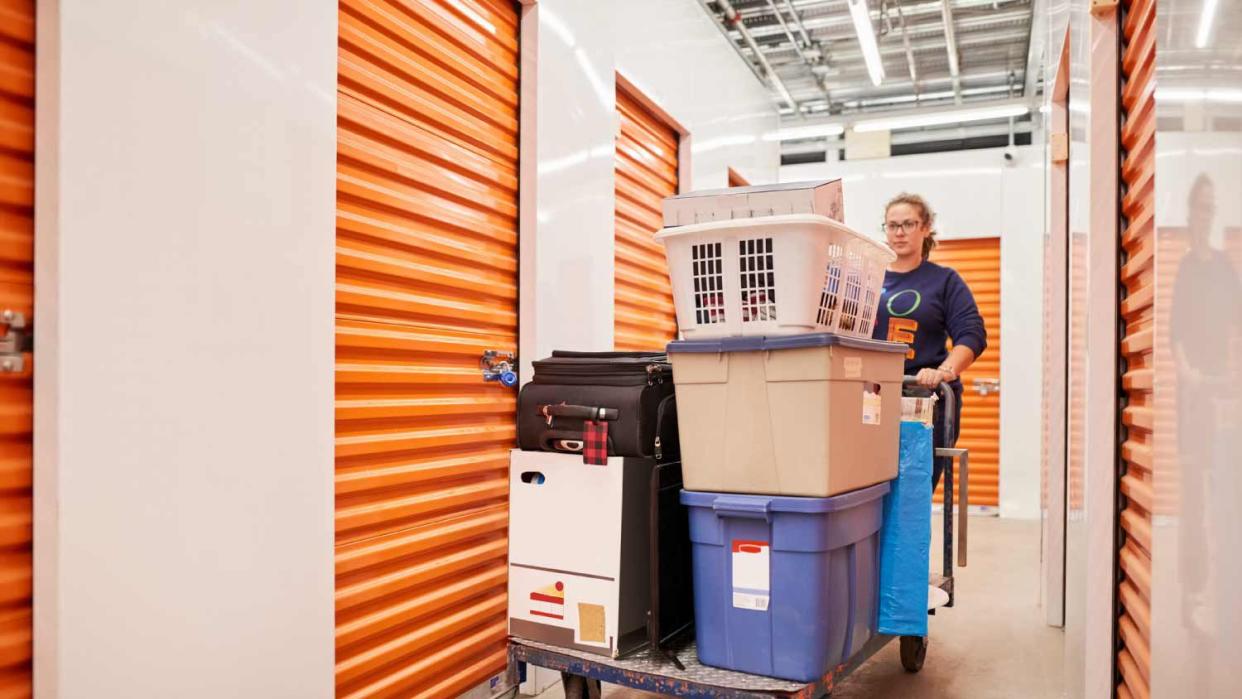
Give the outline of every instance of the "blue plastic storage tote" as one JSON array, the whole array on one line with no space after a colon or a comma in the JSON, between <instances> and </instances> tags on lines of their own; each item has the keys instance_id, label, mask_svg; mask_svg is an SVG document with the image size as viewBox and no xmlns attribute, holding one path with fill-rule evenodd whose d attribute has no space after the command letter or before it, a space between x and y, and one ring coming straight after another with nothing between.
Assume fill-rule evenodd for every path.
<instances>
[{"instance_id":1,"label":"blue plastic storage tote","mask_svg":"<svg viewBox=\"0 0 1242 699\"><path fill-rule=\"evenodd\" d=\"M858 651L876 633L879 532L882 521L882 499L889 490L888 482L828 498L803 498L682 491L681 501L690 508L690 531L693 553L697 647L700 662L717 667L796 681L813 681Z\"/></svg>"}]
</instances>

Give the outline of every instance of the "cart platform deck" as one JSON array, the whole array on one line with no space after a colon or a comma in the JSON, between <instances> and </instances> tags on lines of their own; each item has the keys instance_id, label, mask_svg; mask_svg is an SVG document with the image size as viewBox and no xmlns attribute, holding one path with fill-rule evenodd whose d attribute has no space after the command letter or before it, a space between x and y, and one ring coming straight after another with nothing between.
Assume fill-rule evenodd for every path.
<instances>
[{"instance_id":1,"label":"cart platform deck","mask_svg":"<svg viewBox=\"0 0 1242 699\"><path fill-rule=\"evenodd\" d=\"M510 660L528 663L560 672L665 695L706 698L751 699L776 697L812 699L828 695L836 683L886 644L893 637L880 635L871 639L857 655L813 683L801 683L704 666L698 662L693 641L683 644L674 651L686 669L680 670L670 661L648 650L625 658L615 659L515 638L510 643Z\"/></svg>"},{"instance_id":2,"label":"cart platform deck","mask_svg":"<svg viewBox=\"0 0 1242 699\"><path fill-rule=\"evenodd\" d=\"M868 641L859 652L815 681L810 683L794 682L711 667L699 663L693 639L670 649L685 668L680 670L668 657L648 649L623 658L613 658L511 637L509 648L511 664L526 663L567 674L670 696L736 699L780 698L797 699L815 699L830 695L837 684L896 637L879 633ZM952 579L934 575L930 583L948 592L952 588Z\"/></svg>"}]
</instances>

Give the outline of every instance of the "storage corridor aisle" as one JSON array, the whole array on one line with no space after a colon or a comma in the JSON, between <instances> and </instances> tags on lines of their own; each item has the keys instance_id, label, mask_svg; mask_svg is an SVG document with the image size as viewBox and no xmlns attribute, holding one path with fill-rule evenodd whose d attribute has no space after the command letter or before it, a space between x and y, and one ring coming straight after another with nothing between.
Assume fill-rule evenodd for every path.
<instances>
[{"instance_id":1,"label":"storage corridor aisle","mask_svg":"<svg viewBox=\"0 0 1242 699\"><path fill-rule=\"evenodd\" d=\"M1039 521L975 517L970 520L969 567L957 569L958 606L931 618L927 662L919 674L907 674L900 666L897 643L889 644L841 684L832 699L858 699L877 697L960 699L1039 699L1063 696L1063 632L1044 624L1039 603ZM658 695L605 685L603 695L607 699L647 699ZM933 519L932 568L939 568L940 517ZM564 696L558 683L540 695L538 699L560 699Z\"/></svg>"}]
</instances>

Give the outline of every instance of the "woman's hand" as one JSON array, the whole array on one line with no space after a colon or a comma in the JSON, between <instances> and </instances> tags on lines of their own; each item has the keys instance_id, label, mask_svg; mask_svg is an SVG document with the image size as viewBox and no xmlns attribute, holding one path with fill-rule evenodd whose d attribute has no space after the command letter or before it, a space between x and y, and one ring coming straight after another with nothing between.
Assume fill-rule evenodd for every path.
<instances>
[{"instance_id":1,"label":"woman's hand","mask_svg":"<svg viewBox=\"0 0 1242 699\"><path fill-rule=\"evenodd\" d=\"M947 380L947 373L934 368L924 368L917 373L916 380L919 386L931 389L937 389L940 383Z\"/></svg>"}]
</instances>

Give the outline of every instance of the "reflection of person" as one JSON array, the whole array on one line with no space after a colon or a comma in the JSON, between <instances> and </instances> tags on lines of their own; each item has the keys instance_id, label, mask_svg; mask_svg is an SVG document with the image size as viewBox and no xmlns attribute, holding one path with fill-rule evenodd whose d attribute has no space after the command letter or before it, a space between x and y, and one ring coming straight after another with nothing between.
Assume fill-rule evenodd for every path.
<instances>
[{"instance_id":1,"label":"reflection of person","mask_svg":"<svg viewBox=\"0 0 1242 699\"><path fill-rule=\"evenodd\" d=\"M1231 371L1230 353L1242 337L1242 285L1226 254L1210 246L1216 203L1214 182L1204 173L1195 178L1189 193L1186 231L1188 248L1180 261L1172 291L1168 337L1177 372L1177 467L1180 474L1179 571L1183 581L1183 622L1193 627L1203 625L1202 614L1213 605L1207 598L1210 554L1205 548L1225 532L1212 531L1211 521L1235 516L1232 503L1227 511L1211 512L1221 507L1217 492L1236 475L1220 472L1234 457L1222 450L1224 424L1218 419L1219 407L1233 395L1236 367Z\"/></svg>"},{"instance_id":2,"label":"reflection of person","mask_svg":"<svg viewBox=\"0 0 1242 699\"><path fill-rule=\"evenodd\" d=\"M902 193L888 203L885 212L884 230L887 242L898 256L886 272L873 336L877 339L905 342L910 348L906 355L905 374L916 376L920 385L933 388L946 381L956 394L953 434L947 434L943 405L936 403L934 441L936 447L955 446L960 429L962 386L959 376L982 354L987 344L986 329L971 291L956 271L928 261L931 249L935 246L934 214L922 196ZM947 459L936 459L933 468L933 489L938 482ZM953 339L953 350L946 349L946 339Z\"/></svg>"}]
</instances>

